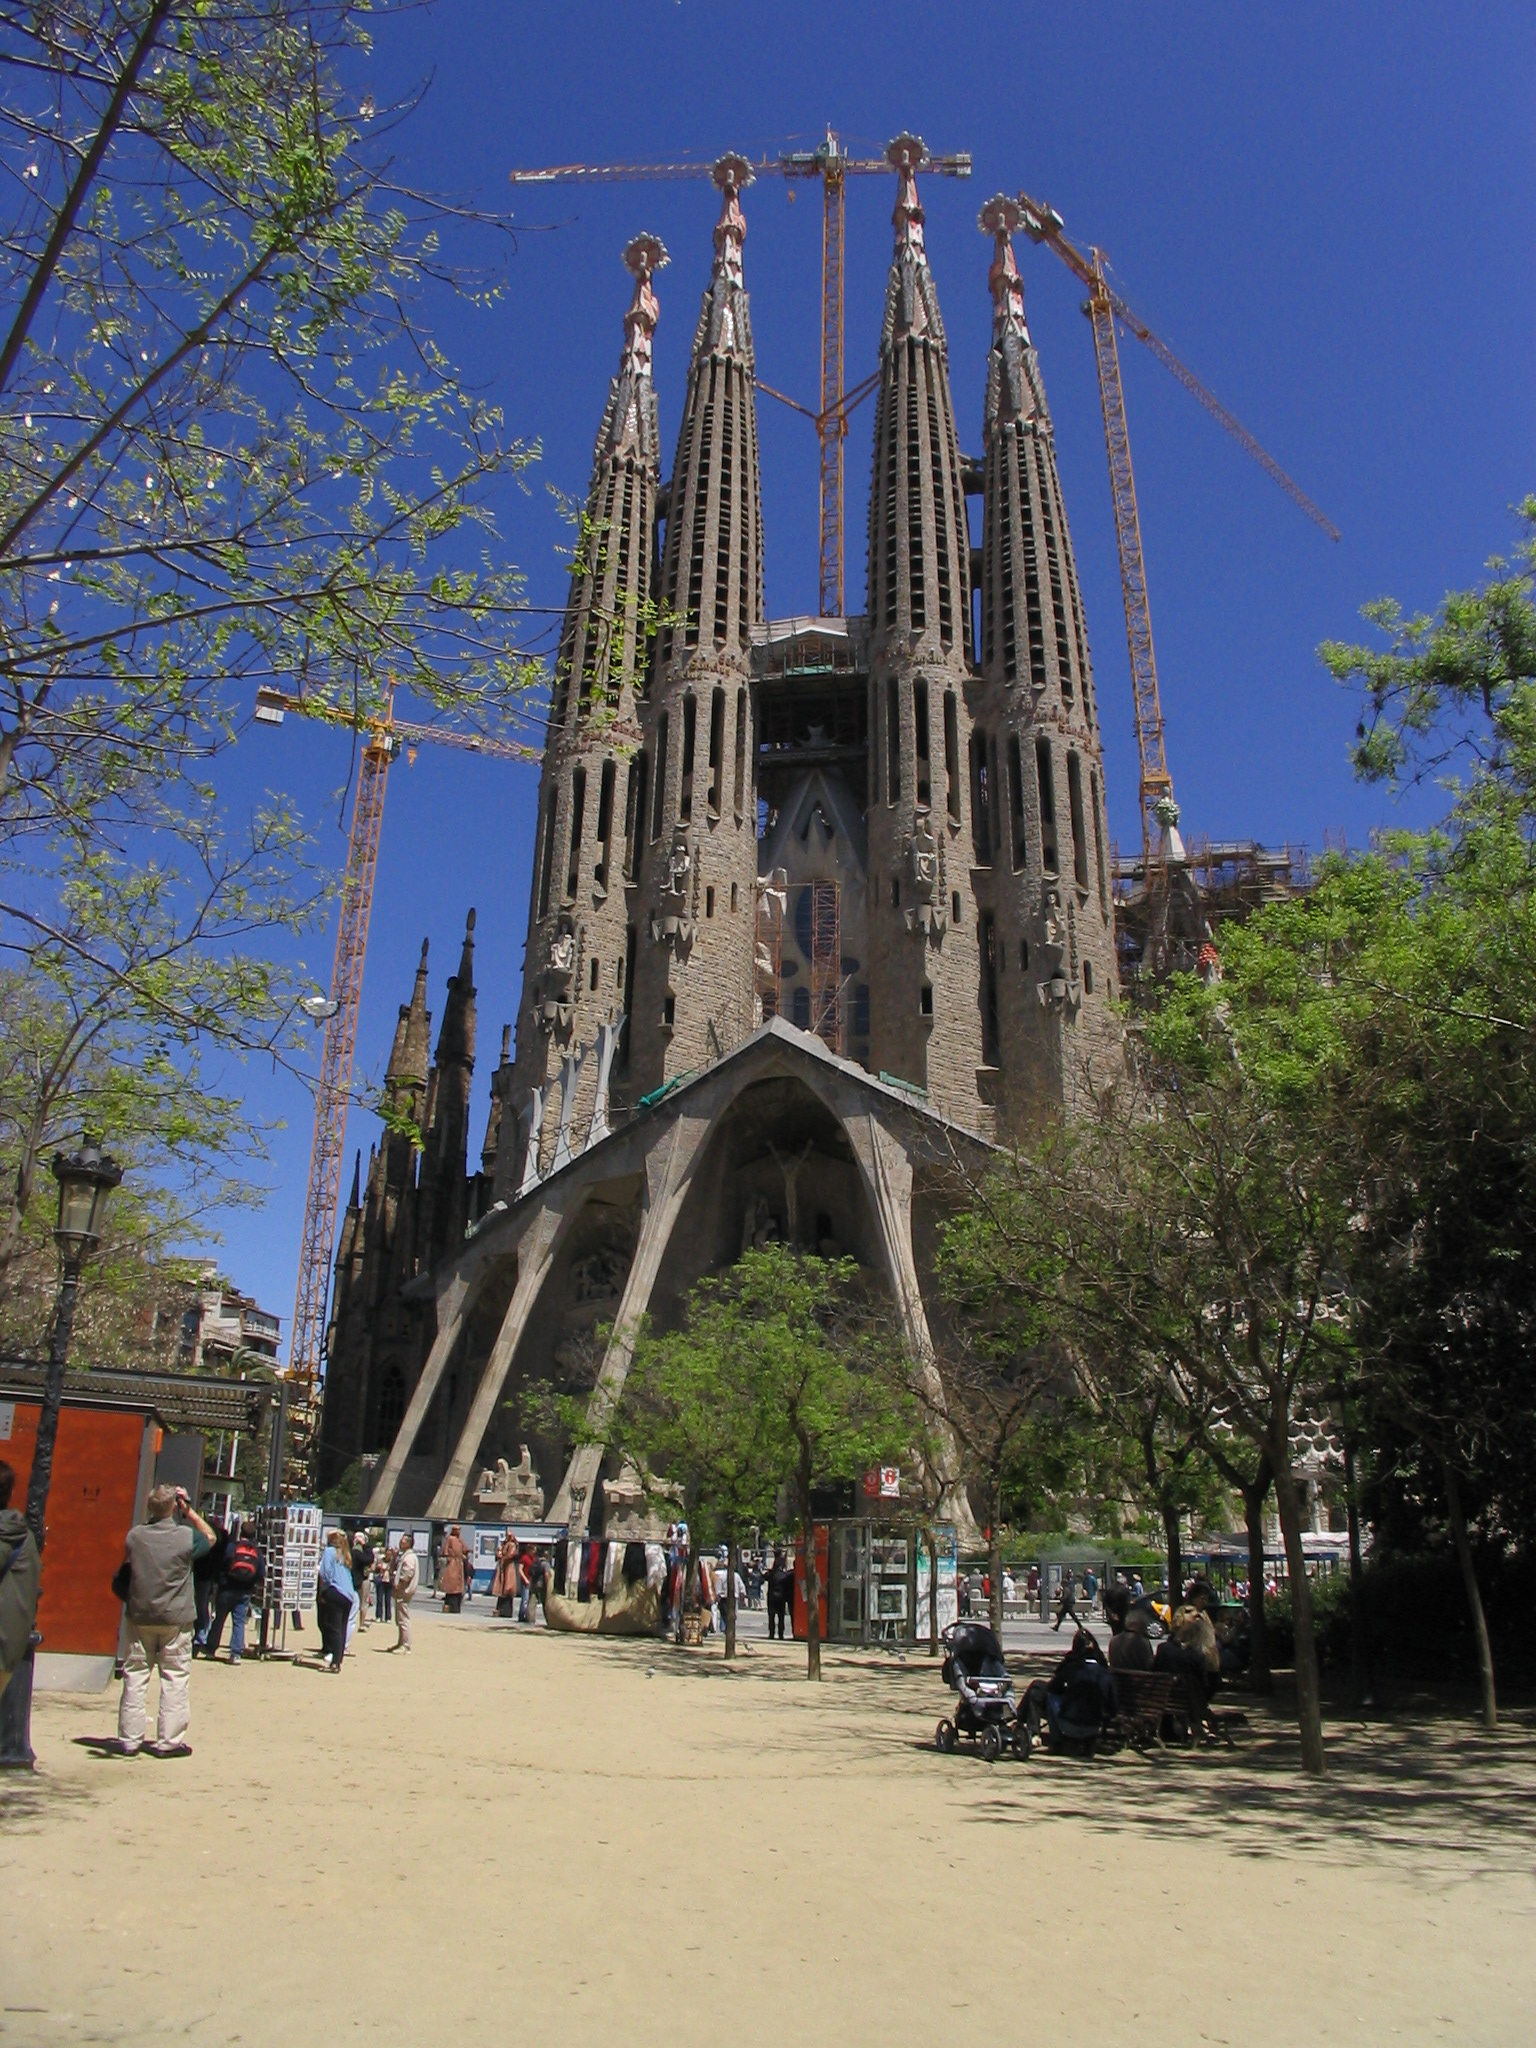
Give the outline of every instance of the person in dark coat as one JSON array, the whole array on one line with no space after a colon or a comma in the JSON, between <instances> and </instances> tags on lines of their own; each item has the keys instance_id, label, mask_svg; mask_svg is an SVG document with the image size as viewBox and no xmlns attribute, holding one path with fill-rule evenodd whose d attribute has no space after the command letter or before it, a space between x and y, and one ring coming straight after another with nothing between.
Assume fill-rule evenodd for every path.
<instances>
[{"instance_id":1,"label":"person in dark coat","mask_svg":"<svg viewBox=\"0 0 1536 2048\"><path fill-rule=\"evenodd\" d=\"M783 1549L775 1550L773 1563L767 1576L767 1605L770 1640L776 1633L780 1640L785 1640L786 1624L790 1622L792 1613L794 1576Z\"/></svg>"}]
</instances>

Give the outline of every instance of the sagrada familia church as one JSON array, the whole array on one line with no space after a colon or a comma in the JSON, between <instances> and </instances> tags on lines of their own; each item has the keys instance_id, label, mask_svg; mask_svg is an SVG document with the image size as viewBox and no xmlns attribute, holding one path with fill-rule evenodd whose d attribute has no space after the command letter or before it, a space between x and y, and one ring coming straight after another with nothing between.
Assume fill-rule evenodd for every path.
<instances>
[{"instance_id":1,"label":"sagrada familia church","mask_svg":"<svg viewBox=\"0 0 1536 2048\"><path fill-rule=\"evenodd\" d=\"M888 151L899 186L878 364L865 616L765 619L753 338L743 262L745 162L728 156L714 169L722 201L669 475L652 376L662 245L641 235L624 252L634 287L602 422L556 669L540 790L522 1005L503 1041L477 1170L467 1158L476 1039L472 912L431 1053L426 949L387 1064L385 1134L353 1191L340 1234L324 1391L320 1482L377 1453L368 1509L449 1518L472 1512L478 1475L532 1443L541 1480L512 1476L553 1521L600 1531L616 1484L599 1451L549 1441L519 1408L519 1390L551 1380L618 1401L642 1318L674 1319L697 1279L769 1239L847 1253L882 1279L918 1352L931 1343L934 1240L960 1178L997 1140L1111 1072L1119 1054L1116 950L1098 720L1085 624L1051 424L1010 237L1021 216L1004 198L986 206L993 322L979 456L963 455L917 177L923 145L904 135Z\"/></svg>"}]
</instances>

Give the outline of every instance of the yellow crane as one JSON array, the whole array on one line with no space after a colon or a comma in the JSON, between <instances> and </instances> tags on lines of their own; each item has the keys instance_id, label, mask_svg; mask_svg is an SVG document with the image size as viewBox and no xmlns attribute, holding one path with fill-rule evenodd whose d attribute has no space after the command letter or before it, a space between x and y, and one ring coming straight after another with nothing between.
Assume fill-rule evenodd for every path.
<instances>
[{"instance_id":1,"label":"yellow crane","mask_svg":"<svg viewBox=\"0 0 1536 2048\"><path fill-rule=\"evenodd\" d=\"M1062 215L1022 191L1018 195L1026 233L1052 250L1089 291L1084 310L1091 321L1108 457L1132 679L1139 768L1144 870L1152 941L1159 944L1166 915L1167 875L1161 858L1162 824L1157 811L1174 797L1168 768L1139 516L1115 330L1117 320L1156 357L1330 539L1339 541L1340 531L1217 398L1107 283L1104 252L1095 246L1086 257L1065 236Z\"/></svg>"}]
</instances>

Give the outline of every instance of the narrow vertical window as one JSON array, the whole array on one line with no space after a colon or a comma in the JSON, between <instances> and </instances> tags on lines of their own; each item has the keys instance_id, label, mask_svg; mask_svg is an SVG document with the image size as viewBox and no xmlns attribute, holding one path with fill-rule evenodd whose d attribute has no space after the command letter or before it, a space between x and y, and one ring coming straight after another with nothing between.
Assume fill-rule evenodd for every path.
<instances>
[{"instance_id":1,"label":"narrow vertical window","mask_svg":"<svg viewBox=\"0 0 1536 2048\"><path fill-rule=\"evenodd\" d=\"M920 677L914 684L915 759L916 791L917 807L926 809L930 806L931 792L930 740L929 733L929 687L926 679Z\"/></svg>"},{"instance_id":2,"label":"narrow vertical window","mask_svg":"<svg viewBox=\"0 0 1536 2048\"><path fill-rule=\"evenodd\" d=\"M736 699L734 811L738 821L745 815L746 797L746 762L750 720L747 692L739 688Z\"/></svg>"},{"instance_id":3,"label":"narrow vertical window","mask_svg":"<svg viewBox=\"0 0 1536 2048\"><path fill-rule=\"evenodd\" d=\"M697 733L697 700L691 691L683 698L683 716L680 773L679 818L685 821L691 819Z\"/></svg>"},{"instance_id":4,"label":"narrow vertical window","mask_svg":"<svg viewBox=\"0 0 1536 2048\"><path fill-rule=\"evenodd\" d=\"M972 825L973 854L977 866L990 866L992 855L989 774L986 737L978 730L971 737Z\"/></svg>"},{"instance_id":5,"label":"narrow vertical window","mask_svg":"<svg viewBox=\"0 0 1536 2048\"><path fill-rule=\"evenodd\" d=\"M586 770L578 766L572 772L569 845L565 894L568 899L575 896L578 884L586 788Z\"/></svg>"},{"instance_id":6,"label":"narrow vertical window","mask_svg":"<svg viewBox=\"0 0 1536 2048\"><path fill-rule=\"evenodd\" d=\"M1078 887L1086 891L1089 885L1088 852L1079 754L1070 750L1067 759L1069 806L1073 846L1074 877Z\"/></svg>"},{"instance_id":7,"label":"narrow vertical window","mask_svg":"<svg viewBox=\"0 0 1536 2048\"><path fill-rule=\"evenodd\" d=\"M1056 841L1054 779L1049 741L1041 737L1036 743L1037 776L1042 833L1042 865L1047 872L1056 873L1058 868Z\"/></svg>"},{"instance_id":8,"label":"narrow vertical window","mask_svg":"<svg viewBox=\"0 0 1536 2048\"><path fill-rule=\"evenodd\" d=\"M636 927L630 924L626 932L626 947L623 968L623 1008L626 1019L632 1014L637 945ZM619 1059L623 1071L628 1072L631 1033L626 1024L619 1048Z\"/></svg>"},{"instance_id":9,"label":"narrow vertical window","mask_svg":"<svg viewBox=\"0 0 1536 2048\"><path fill-rule=\"evenodd\" d=\"M722 791L721 786L724 737L725 691L717 686L712 693L709 745L709 782L708 805L710 814L715 817L720 816Z\"/></svg>"},{"instance_id":10,"label":"narrow vertical window","mask_svg":"<svg viewBox=\"0 0 1536 2048\"><path fill-rule=\"evenodd\" d=\"M549 912L554 861L557 804L555 791L551 789L547 802L542 840L538 897L538 914L541 919Z\"/></svg>"},{"instance_id":11,"label":"narrow vertical window","mask_svg":"<svg viewBox=\"0 0 1536 2048\"><path fill-rule=\"evenodd\" d=\"M901 728L899 687L895 678L888 680L887 693L887 782L886 800L888 805L894 805L900 797L901 785Z\"/></svg>"},{"instance_id":12,"label":"narrow vertical window","mask_svg":"<svg viewBox=\"0 0 1536 2048\"><path fill-rule=\"evenodd\" d=\"M1012 847L1012 865L1015 872L1022 870L1026 863L1026 838L1024 816L1024 794L1022 760L1019 737L1016 733L1009 736L1008 748L1009 792Z\"/></svg>"},{"instance_id":13,"label":"narrow vertical window","mask_svg":"<svg viewBox=\"0 0 1536 2048\"><path fill-rule=\"evenodd\" d=\"M947 690L944 697L944 744L948 815L958 825L961 819L961 797L958 740L958 721L956 693Z\"/></svg>"},{"instance_id":14,"label":"narrow vertical window","mask_svg":"<svg viewBox=\"0 0 1536 2048\"><path fill-rule=\"evenodd\" d=\"M982 1025L982 1056L984 1066L998 1065L999 1041L999 1027L995 920L992 912L982 912L979 921L980 982L979 997Z\"/></svg>"},{"instance_id":15,"label":"narrow vertical window","mask_svg":"<svg viewBox=\"0 0 1536 2048\"><path fill-rule=\"evenodd\" d=\"M1109 902L1107 881L1103 817L1097 771L1090 771L1091 813L1095 842L1098 888L1102 916L1107 920L1109 916Z\"/></svg>"},{"instance_id":16,"label":"narrow vertical window","mask_svg":"<svg viewBox=\"0 0 1536 2048\"><path fill-rule=\"evenodd\" d=\"M660 837L664 815L668 761L669 722L667 713L663 713L658 721L657 738L656 772L653 796L650 837L653 841Z\"/></svg>"},{"instance_id":17,"label":"narrow vertical window","mask_svg":"<svg viewBox=\"0 0 1536 2048\"><path fill-rule=\"evenodd\" d=\"M610 845L614 807L615 767L613 761L604 761L601 776L597 826L597 860L595 868L595 878L599 887L606 889L609 877Z\"/></svg>"},{"instance_id":18,"label":"narrow vertical window","mask_svg":"<svg viewBox=\"0 0 1536 2048\"><path fill-rule=\"evenodd\" d=\"M631 763L626 811L626 873L632 879L639 873L646 826L646 810L649 758L643 749Z\"/></svg>"}]
</instances>

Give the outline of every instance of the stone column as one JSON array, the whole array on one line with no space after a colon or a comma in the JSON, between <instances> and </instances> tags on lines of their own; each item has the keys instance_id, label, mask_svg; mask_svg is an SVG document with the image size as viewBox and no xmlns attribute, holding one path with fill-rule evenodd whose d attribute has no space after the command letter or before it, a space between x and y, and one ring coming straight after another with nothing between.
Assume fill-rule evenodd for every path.
<instances>
[{"instance_id":1,"label":"stone column","mask_svg":"<svg viewBox=\"0 0 1536 2048\"><path fill-rule=\"evenodd\" d=\"M660 1266L712 1121L704 1117L679 1116L668 1137L648 1154L646 1208L634 1257L588 1409L588 1423L594 1430L604 1427L621 1397L642 1318L646 1312ZM602 1444L587 1444L575 1449L547 1518L553 1523L568 1522L574 1536L588 1528L604 1452Z\"/></svg>"},{"instance_id":2,"label":"stone column","mask_svg":"<svg viewBox=\"0 0 1536 2048\"><path fill-rule=\"evenodd\" d=\"M928 1402L939 1417L944 1415L944 1394L915 1265L911 1219L913 1176L910 1156L902 1143L869 1112L844 1124L862 1171L874 1206L903 1335L919 1370ZM949 1429L941 1422L937 1433L942 1447L940 1473L944 1491L942 1509L950 1514L965 1537L975 1534L975 1524L960 1477L958 1448Z\"/></svg>"},{"instance_id":3,"label":"stone column","mask_svg":"<svg viewBox=\"0 0 1536 2048\"><path fill-rule=\"evenodd\" d=\"M484 1260L468 1271L460 1264L450 1270L436 1297L437 1333L396 1436L369 1497L366 1512L371 1515L385 1515L391 1508L394 1492L463 1325L464 1319L490 1268Z\"/></svg>"},{"instance_id":4,"label":"stone column","mask_svg":"<svg viewBox=\"0 0 1536 2048\"><path fill-rule=\"evenodd\" d=\"M452 1519L459 1516L470 1471L502 1390L516 1349L545 1280L571 1206L569 1200L555 1200L541 1207L518 1247L518 1274L512 1297L476 1389L470 1411L446 1471L427 1511L432 1518Z\"/></svg>"}]
</instances>

